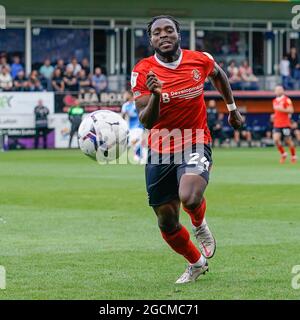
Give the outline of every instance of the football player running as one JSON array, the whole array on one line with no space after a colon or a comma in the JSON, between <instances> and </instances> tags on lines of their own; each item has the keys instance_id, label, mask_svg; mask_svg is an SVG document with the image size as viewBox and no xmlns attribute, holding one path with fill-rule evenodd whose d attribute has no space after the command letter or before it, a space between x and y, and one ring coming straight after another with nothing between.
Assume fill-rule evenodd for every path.
<instances>
[{"instance_id":1,"label":"football player running","mask_svg":"<svg viewBox=\"0 0 300 320\"><path fill-rule=\"evenodd\" d=\"M287 154L281 142L283 138L290 150L291 158L291 163L296 163L297 159L296 154L296 150L295 145L292 139L292 128L291 116L294 111L293 105L291 99L284 94L284 89L281 85L277 85L274 90L276 97L273 101L274 117L273 139L276 146L281 156L280 159L280 163L283 164L287 158Z\"/></svg>"},{"instance_id":2,"label":"football player running","mask_svg":"<svg viewBox=\"0 0 300 320\"><path fill-rule=\"evenodd\" d=\"M180 24L171 16L157 16L152 19L148 26L148 32L150 43L155 52L153 56L140 60L133 69L131 81L140 121L146 129L150 129L148 142L149 152L148 161L146 165L146 181L149 203L156 214L162 237L173 250L184 257L188 262L188 267L176 282L181 284L196 280L201 275L208 271L207 259L212 258L216 248L216 242L205 218L206 202L204 195L209 179L209 173L212 163L211 150L210 146L211 138L207 124L206 111L203 92L204 82L207 76L222 96L229 111L229 124L236 129L242 125L242 118L235 104L228 78L209 53L180 49ZM192 228L198 244L199 249L191 242L189 232L179 221L180 204L191 218ZM170 141L170 136L166 136L164 132L182 132L183 140L175 135L173 142L168 145L167 141ZM187 155L182 162L178 163L175 159L178 153L185 154L188 149ZM170 161L166 164L163 160L168 153Z\"/></svg>"}]
</instances>

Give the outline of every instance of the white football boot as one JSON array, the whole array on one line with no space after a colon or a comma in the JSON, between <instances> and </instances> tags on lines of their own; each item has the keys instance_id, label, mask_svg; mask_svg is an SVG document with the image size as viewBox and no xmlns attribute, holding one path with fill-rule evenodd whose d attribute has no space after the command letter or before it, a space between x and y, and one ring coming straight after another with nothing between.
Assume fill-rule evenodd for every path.
<instances>
[{"instance_id":1,"label":"white football boot","mask_svg":"<svg viewBox=\"0 0 300 320\"><path fill-rule=\"evenodd\" d=\"M207 224L205 218L202 223L199 227L192 226L193 232L199 245L200 250L203 256L208 259L212 258L215 252L216 248L216 241Z\"/></svg>"},{"instance_id":2,"label":"white football boot","mask_svg":"<svg viewBox=\"0 0 300 320\"><path fill-rule=\"evenodd\" d=\"M182 284L191 282L196 280L200 275L204 274L209 271L207 260L204 265L200 266L189 265L181 276L176 282L176 284Z\"/></svg>"}]
</instances>

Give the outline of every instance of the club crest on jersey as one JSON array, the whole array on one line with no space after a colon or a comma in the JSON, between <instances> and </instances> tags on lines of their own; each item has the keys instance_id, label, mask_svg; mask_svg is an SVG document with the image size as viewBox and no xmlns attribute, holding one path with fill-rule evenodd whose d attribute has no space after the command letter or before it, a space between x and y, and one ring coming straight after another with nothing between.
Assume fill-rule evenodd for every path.
<instances>
[{"instance_id":1,"label":"club crest on jersey","mask_svg":"<svg viewBox=\"0 0 300 320\"><path fill-rule=\"evenodd\" d=\"M138 73L136 72L132 72L131 75L131 87L134 88L136 86L137 82Z\"/></svg>"},{"instance_id":2,"label":"club crest on jersey","mask_svg":"<svg viewBox=\"0 0 300 320\"><path fill-rule=\"evenodd\" d=\"M195 81L199 81L201 78L201 73L196 69L195 68L192 72L192 76Z\"/></svg>"}]
</instances>

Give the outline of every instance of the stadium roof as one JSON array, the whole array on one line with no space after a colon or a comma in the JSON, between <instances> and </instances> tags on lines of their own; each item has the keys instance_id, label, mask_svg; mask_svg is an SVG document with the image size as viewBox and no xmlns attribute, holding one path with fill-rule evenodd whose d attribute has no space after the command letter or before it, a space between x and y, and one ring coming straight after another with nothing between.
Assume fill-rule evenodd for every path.
<instances>
[{"instance_id":1,"label":"stadium roof","mask_svg":"<svg viewBox=\"0 0 300 320\"><path fill-rule=\"evenodd\" d=\"M146 1L140 0L87 0L83 2L80 0L47 0L43 1L39 0L28 0L24 1L18 0L1 0L1 4L6 8L7 16L46 17L75 17L140 18L148 18L155 15L162 14L170 14L179 18L191 18L195 19L208 18L233 19L282 20L291 20L293 16L291 10L295 2L246 1L214 0L187 0L183 1L159 0Z\"/></svg>"}]
</instances>

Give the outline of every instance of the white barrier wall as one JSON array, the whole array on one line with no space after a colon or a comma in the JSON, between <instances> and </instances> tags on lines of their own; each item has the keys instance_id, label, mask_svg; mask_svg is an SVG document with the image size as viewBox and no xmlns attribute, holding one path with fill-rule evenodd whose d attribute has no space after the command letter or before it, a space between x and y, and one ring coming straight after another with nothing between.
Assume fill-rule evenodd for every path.
<instances>
[{"instance_id":1,"label":"white barrier wall","mask_svg":"<svg viewBox=\"0 0 300 320\"><path fill-rule=\"evenodd\" d=\"M18 114L1 114L0 112L0 129L9 129L14 128L12 129L19 128L34 128L35 126L34 115L32 114L22 114L24 115Z\"/></svg>"},{"instance_id":2,"label":"white barrier wall","mask_svg":"<svg viewBox=\"0 0 300 320\"><path fill-rule=\"evenodd\" d=\"M49 109L50 114L48 118L48 128L54 128L55 136L55 148L67 148L68 146L70 129L70 124L67 114L54 114L54 92L0 92L0 129L29 129L35 128L35 122L34 109L38 102L38 100L42 100L44 105ZM77 138L76 135L73 139L72 147L77 147Z\"/></svg>"},{"instance_id":3,"label":"white barrier wall","mask_svg":"<svg viewBox=\"0 0 300 320\"><path fill-rule=\"evenodd\" d=\"M38 102L38 100L42 100L44 105L49 109L50 113L54 113L54 92L0 92L0 116L6 115L17 114L21 115L26 114L33 114L34 109Z\"/></svg>"},{"instance_id":4,"label":"white barrier wall","mask_svg":"<svg viewBox=\"0 0 300 320\"><path fill-rule=\"evenodd\" d=\"M55 148L66 148L68 147L69 139L69 135L71 127L70 122L68 119L68 115L66 114L54 114L49 117L49 128L54 128L55 136ZM71 147L76 148L78 147L77 140L77 135L75 134L73 138Z\"/></svg>"},{"instance_id":5,"label":"white barrier wall","mask_svg":"<svg viewBox=\"0 0 300 320\"><path fill-rule=\"evenodd\" d=\"M55 139L54 142L54 148L68 148L69 136L71 126L66 113L54 113L55 109L55 92L0 92L0 129L31 129L35 128L35 122L34 109L37 105L39 100L43 100L43 105L47 107L50 113L48 119L48 128L54 128ZM106 103L111 108L119 108L120 102L123 98L123 94L116 92L118 93L103 93L101 96L102 103ZM72 142L72 147L77 147L77 136L75 135ZM117 106L112 105L116 100ZM62 106L60 110L64 110ZM89 109L87 112L91 112Z\"/></svg>"}]
</instances>

